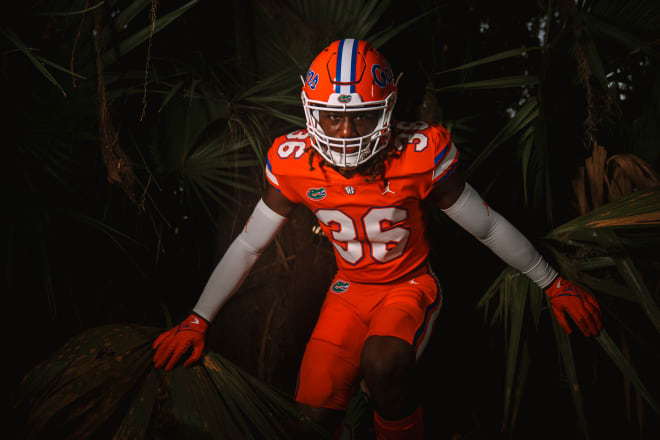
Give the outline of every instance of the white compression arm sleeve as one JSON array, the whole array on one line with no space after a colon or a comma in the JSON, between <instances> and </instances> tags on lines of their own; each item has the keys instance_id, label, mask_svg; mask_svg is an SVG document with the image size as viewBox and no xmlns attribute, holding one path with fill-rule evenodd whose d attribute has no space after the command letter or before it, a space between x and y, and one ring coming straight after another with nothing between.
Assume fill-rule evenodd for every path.
<instances>
[{"instance_id":1,"label":"white compression arm sleeve","mask_svg":"<svg viewBox=\"0 0 660 440\"><path fill-rule=\"evenodd\" d=\"M549 285L557 275L556 271L544 260L540 254L524 236L509 222L485 203L476 190L466 183L465 188L455 203L448 208L443 210L451 219L487 246L506 263L526 275L539 286L543 289Z\"/></svg>"},{"instance_id":2,"label":"white compression arm sleeve","mask_svg":"<svg viewBox=\"0 0 660 440\"><path fill-rule=\"evenodd\" d=\"M281 216L268 207L261 199L257 204L251 216L246 223L242 231L231 244L211 275L193 311L209 321L213 320L220 309L239 288L247 276L251 268L261 255L266 247L274 238L286 221L288 217Z\"/></svg>"}]
</instances>

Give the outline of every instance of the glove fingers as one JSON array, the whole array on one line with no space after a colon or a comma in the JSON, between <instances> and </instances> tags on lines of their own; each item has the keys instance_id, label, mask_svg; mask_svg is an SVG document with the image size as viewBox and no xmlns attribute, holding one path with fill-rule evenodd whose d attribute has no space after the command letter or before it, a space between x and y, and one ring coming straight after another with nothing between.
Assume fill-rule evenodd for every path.
<instances>
[{"instance_id":1,"label":"glove fingers","mask_svg":"<svg viewBox=\"0 0 660 440\"><path fill-rule=\"evenodd\" d=\"M190 341L186 340L176 345L169 360L169 361L165 367L165 371L171 371L185 353L187 349L190 345Z\"/></svg>"},{"instance_id":2,"label":"glove fingers","mask_svg":"<svg viewBox=\"0 0 660 440\"><path fill-rule=\"evenodd\" d=\"M155 368L161 368L167 361L173 353L174 349L173 339L169 338L163 342L158 348L153 359Z\"/></svg>"},{"instance_id":3,"label":"glove fingers","mask_svg":"<svg viewBox=\"0 0 660 440\"><path fill-rule=\"evenodd\" d=\"M564 316L563 311L553 305L552 309L558 322L565 331L569 336L572 332L572 331L569 325Z\"/></svg>"},{"instance_id":4,"label":"glove fingers","mask_svg":"<svg viewBox=\"0 0 660 440\"><path fill-rule=\"evenodd\" d=\"M586 312L587 311L583 309L579 309L572 312L571 317L574 321L582 333L587 337L592 336L596 334L596 327L591 314Z\"/></svg>"},{"instance_id":5,"label":"glove fingers","mask_svg":"<svg viewBox=\"0 0 660 440\"><path fill-rule=\"evenodd\" d=\"M585 308L588 314L593 327L593 335L597 335L600 331L602 329L601 314L600 310L598 306L592 302L589 297L585 302Z\"/></svg>"},{"instance_id":6,"label":"glove fingers","mask_svg":"<svg viewBox=\"0 0 660 440\"><path fill-rule=\"evenodd\" d=\"M600 308L594 297L584 289L578 288L578 292L581 302L579 312L584 320L589 329L588 335L583 329L584 336L593 336L597 335L601 328L600 313L601 315Z\"/></svg>"},{"instance_id":7,"label":"glove fingers","mask_svg":"<svg viewBox=\"0 0 660 440\"><path fill-rule=\"evenodd\" d=\"M152 348L155 349L167 338L172 334L174 329L170 329L170 330L164 332L159 335L155 340L152 345Z\"/></svg>"},{"instance_id":8,"label":"glove fingers","mask_svg":"<svg viewBox=\"0 0 660 440\"><path fill-rule=\"evenodd\" d=\"M595 298L594 296L588 294L584 296L586 297L585 298L590 305L596 309L599 315L601 314L601 310L599 304Z\"/></svg>"},{"instance_id":9,"label":"glove fingers","mask_svg":"<svg viewBox=\"0 0 660 440\"><path fill-rule=\"evenodd\" d=\"M199 342L197 342L193 344L193 352L185 362L183 366L188 367L199 360L200 359L203 352L204 344Z\"/></svg>"}]
</instances>

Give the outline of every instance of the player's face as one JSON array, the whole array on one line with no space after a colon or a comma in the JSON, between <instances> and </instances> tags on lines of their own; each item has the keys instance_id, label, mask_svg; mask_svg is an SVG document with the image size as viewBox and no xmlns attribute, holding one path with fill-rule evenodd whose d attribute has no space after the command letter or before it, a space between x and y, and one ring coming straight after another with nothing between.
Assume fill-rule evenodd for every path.
<instances>
[{"instance_id":1,"label":"player's face","mask_svg":"<svg viewBox=\"0 0 660 440\"><path fill-rule=\"evenodd\" d=\"M325 134L331 137L342 138L353 138L367 135L375 129L378 123L379 111L355 111L351 112L329 111L319 111L319 122ZM346 153L353 153L358 148L348 148Z\"/></svg>"}]
</instances>

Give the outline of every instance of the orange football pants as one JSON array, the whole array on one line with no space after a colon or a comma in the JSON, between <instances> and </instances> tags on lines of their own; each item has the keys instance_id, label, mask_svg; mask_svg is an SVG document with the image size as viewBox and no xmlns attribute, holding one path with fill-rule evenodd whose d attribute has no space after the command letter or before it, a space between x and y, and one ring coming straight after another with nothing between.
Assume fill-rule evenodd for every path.
<instances>
[{"instance_id":1,"label":"orange football pants","mask_svg":"<svg viewBox=\"0 0 660 440\"><path fill-rule=\"evenodd\" d=\"M435 276L427 265L394 282L383 284L367 284L345 281L339 272L334 278L323 303L318 321L307 345L300 368L296 390L296 400L313 407L345 410L359 382L359 366L362 347L367 338L373 335L398 337L412 345L418 358L426 347L442 304L442 292Z\"/></svg>"}]
</instances>

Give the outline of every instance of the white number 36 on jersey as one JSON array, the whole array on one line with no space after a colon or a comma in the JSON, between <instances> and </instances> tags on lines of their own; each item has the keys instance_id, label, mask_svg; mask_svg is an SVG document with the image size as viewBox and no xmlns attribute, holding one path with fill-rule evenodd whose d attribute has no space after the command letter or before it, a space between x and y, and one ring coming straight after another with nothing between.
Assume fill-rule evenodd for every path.
<instances>
[{"instance_id":1,"label":"white number 36 on jersey","mask_svg":"<svg viewBox=\"0 0 660 440\"><path fill-rule=\"evenodd\" d=\"M403 255L410 233L409 228L394 225L403 221L409 216L407 210L397 207L385 207L383 208L369 208L359 220L359 224L352 218L342 211L334 209L319 209L315 213L320 222L330 229L332 243L339 254L349 264L354 265L361 261L368 253L376 262L385 263ZM366 240L366 244L358 240L358 226L362 228Z\"/></svg>"}]
</instances>

